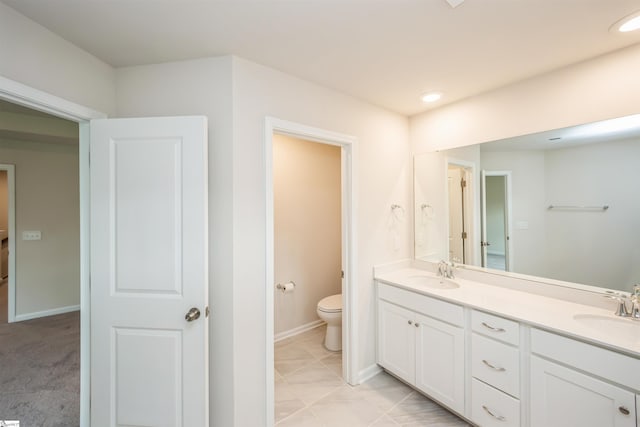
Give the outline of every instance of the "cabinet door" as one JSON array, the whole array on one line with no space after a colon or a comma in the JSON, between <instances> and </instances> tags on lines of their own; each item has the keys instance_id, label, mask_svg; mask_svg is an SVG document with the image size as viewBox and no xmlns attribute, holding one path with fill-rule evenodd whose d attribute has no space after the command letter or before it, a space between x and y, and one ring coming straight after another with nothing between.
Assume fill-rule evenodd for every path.
<instances>
[{"instance_id":1,"label":"cabinet door","mask_svg":"<svg viewBox=\"0 0 640 427\"><path fill-rule=\"evenodd\" d=\"M394 374L408 382L413 383L415 379L415 329L413 319L414 313L396 305L380 300L379 304L378 327L378 363L383 367Z\"/></svg>"},{"instance_id":2,"label":"cabinet door","mask_svg":"<svg viewBox=\"0 0 640 427\"><path fill-rule=\"evenodd\" d=\"M425 316L416 315L416 387L452 409L460 413L464 413L464 336L463 329Z\"/></svg>"},{"instance_id":3,"label":"cabinet door","mask_svg":"<svg viewBox=\"0 0 640 427\"><path fill-rule=\"evenodd\" d=\"M532 355L531 360L531 427L636 427L635 394L583 374Z\"/></svg>"}]
</instances>

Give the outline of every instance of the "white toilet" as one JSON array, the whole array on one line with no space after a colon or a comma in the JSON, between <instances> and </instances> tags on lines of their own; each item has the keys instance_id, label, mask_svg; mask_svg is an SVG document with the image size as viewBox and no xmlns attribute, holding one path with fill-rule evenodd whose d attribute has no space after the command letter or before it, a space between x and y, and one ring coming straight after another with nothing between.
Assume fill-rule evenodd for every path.
<instances>
[{"instance_id":1,"label":"white toilet","mask_svg":"<svg viewBox=\"0 0 640 427\"><path fill-rule=\"evenodd\" d=\"M325 347L331 351L341 351L342 347L342 294L337 294L323 298L317 305L317 313L320 318L327 323L327 327L325 341Z\"/></svg>"}]
</instances>

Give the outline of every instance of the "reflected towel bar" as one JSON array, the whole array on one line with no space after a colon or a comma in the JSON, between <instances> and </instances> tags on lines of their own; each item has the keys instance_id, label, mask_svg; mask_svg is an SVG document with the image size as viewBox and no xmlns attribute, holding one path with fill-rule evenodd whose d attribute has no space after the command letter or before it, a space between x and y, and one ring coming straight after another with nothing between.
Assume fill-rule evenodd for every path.
<instances>
[{"instance_id":1,"label":"reflected towel bar","mask_svg":"<svg viewBox=\"0 0 640 427\"><path fill-rule=\"evenodd\" d=\"M558 209L563 210L600 210L605 211L609 209L609 205L597 206L568 206L552 205L548 205L548 210Z\"/></svg>"}]
</instances>

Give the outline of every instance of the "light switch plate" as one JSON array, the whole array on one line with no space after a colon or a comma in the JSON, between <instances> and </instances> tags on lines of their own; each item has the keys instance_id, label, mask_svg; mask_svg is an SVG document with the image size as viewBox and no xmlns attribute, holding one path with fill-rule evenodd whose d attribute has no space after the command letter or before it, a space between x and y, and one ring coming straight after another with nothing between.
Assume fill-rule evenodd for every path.
<instances>
[{"instance_id":1,"label":"light switch plate","mask_svg":"<svg viewBox=\"0 0 640 427\"><path fill-rule=\"evenodd\" d=\"M22 240L41 240L41 231L37 230L38 231L23 231L22 234Z\"/></svg>"}]
</instances>

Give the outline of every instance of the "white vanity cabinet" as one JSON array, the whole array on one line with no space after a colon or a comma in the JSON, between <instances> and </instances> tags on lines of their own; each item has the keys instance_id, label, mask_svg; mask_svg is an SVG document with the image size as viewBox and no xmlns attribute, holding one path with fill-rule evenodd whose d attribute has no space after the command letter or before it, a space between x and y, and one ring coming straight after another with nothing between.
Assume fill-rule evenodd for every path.
<instances>
[{"instance_id":1,"label":"white vanity cabinet","mask_svg":"<svg viewBox=\"0 0 640 427\"><path fill-rule=\"evenodd\" d=\"M640 364L637 359L574 340L532 328L531 339L531 354L530 363L531 427L637 427L636 396L630 389L638 389L640 376Z\"/></svg>"},{"instance_id":2,"label":"white vanity cabinet","mask_svg":"<svg viewBox=\"0 0 640 427\"><path fill-rule=\"evenodd\" d=\"M382 367L458 413L464 413L464 313L462 307L412 292L407 291L380 283L378 289L378 362Z\"/></svg>"},{"instance_id":3,"label":"white vanity cabinet","mask_svg":"<svg viewBox=\"0 0 640 427\"><path fill-rule=\"evenodd\" d=\"M378 364L388 371L465 418L480 427L640 427L640 359L637 345L619 346L620 338L639 331L630 328L610 331L611 340L591 336L571 322L576 305L547 297L532 295L477 283L481 291L461 279L461 288L446 295L422 289L402 277L421 277L417 272L402 272L396 286L395 277L383 277L376 282L378 311ZM523 301L522 313L502 309L500 302L510 299L516 305ZM629 339L638 344L638 334Z\"/></svg>"},{"instance_id":4,"label":"white vanity cabinet","mask_svg":"<svg viewBox=\"0 0 640 427\"><path fill-rule=\"evenodd\" d=\"M521 378L520 365L519 334L520 324L517 322L472 309L471 314L471 350L470 354L472 382L471 395L471 419L480 426L490 427L495 426L516 427L520 426L520 382Z\"/></svg>"}]
</instances>

